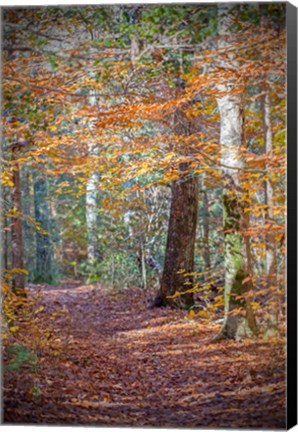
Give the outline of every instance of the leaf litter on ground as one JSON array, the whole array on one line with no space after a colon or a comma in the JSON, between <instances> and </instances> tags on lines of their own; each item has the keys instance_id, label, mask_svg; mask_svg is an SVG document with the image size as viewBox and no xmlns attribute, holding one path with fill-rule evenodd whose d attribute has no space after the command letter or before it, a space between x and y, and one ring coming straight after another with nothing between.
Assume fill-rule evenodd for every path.
<instances>
[{"instance_id":1,"label":"leaf litter on ground","mask_svg":"<svg viewBox=\"0 0 298 432\"><path fill-rule=\"evenodd\" d=\"M42 293L38 313L35 318L38 323L40 339L47 335L46 341L37 349L38 343L33 344L39 360L34 367L7 368L4 372L4 423L41 424L135 426L205 428L284 428L286 423L285 414L285 338L264 339L260 337L236 342L229 340L211 342L219 330L219 324L207 324L198 318L188 320L185 311L162 308L147 309L144 289L132 288L119 293L110 291L99 285L84 285L77 283L66 283L60 286L29 286L28 291L32 297L38 289ZM30 348L30 333L23 335Z\"/></svg>"}]
</instances>

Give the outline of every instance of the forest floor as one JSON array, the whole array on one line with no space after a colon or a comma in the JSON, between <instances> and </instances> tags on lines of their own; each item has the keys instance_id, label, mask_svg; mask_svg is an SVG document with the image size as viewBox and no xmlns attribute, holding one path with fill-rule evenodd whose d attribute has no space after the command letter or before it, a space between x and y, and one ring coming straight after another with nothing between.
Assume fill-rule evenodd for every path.
<instances>
[{"instance_id":1,"label":"forest floor","mask_svg":"<svg viewBox=\"0 0 298 432\"><path fill-rule=\"evenodd\" d=\"M175 427L285 429L285 377L284 340L265 340L261 338L253 340L211 342L219 329L218 325L206 325L198 320L187 320L185 312L162 308L148 309L146 303L146 295L142 289L133 288L122 293L111 292L99 286L82 285L78 283L70 283L59 286L32 285L28 288L31 298L40 290L39 309L23 336L35 351L38 360L34 366L25 363L17 370L7 369L4 374L4 423L79 425Z\"/></svg>"}]
</instances>

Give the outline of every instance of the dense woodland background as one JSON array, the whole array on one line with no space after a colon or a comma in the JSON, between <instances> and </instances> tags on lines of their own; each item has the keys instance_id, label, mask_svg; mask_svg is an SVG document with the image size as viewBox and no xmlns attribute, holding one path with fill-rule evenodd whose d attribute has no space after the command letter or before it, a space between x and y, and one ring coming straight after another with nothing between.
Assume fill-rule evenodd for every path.
<instances>
[{"instance_id":1,"label":"dense woodland background","mask_svg":"<svg viewBox=\"0 0 298 432\"><path fill-rule=\"evenodd\" d=\"M3 8L2 115L2 272L4 380L6 406L4 416L5 421L180 426L284 427L285 266L286 98L285 4L276 2L263 4L116 5L71 7ZM73 390L69 413L62 415L49 388L62 376L50 377L53 367L71 368L71 344L76 336L82 341L76 346L81 374L88 369L81 356L91 349L86 341L106 337L98 350L114 350L112 335L125 330L130 331L135 342L133 322L145 327L166 325L151 343L167 347L167 367L184 376L195 377L202 364L195 367L195 358L207 358L215 369L223 367L220 377L228 377L231 393L247 388L237 386L247 370L253 383L251 397L246 393L241 396L253 409L240 408L238 400L230 417L225 417L234 404L226 395L226 405L221 401L222 389L216 390L203 407L207 413L204 418L187 392L182 396L180 383L172 392L166 391L167 397L182 397L183 415L171 417L177 405L169 403L162 415L143 410L138 413L103 413L102 408ZM191 373L185 360L171 358L168 338L181 337L181 348L191 363ZM156 403L143 388L140 398L127 399L131 405L149 396L150 410ZM165 376L162 367L135 381L156 380L156 374ZM125 355L132 371L140 366L129 350ZM206 382L212 387L219 379L206 370ZM190 393L201 404L202 391L198 387ZM267 385L260 400L254 394L262 383ZM105 378L115 390L110 364ZM105 390L104 404L113 401L112 391ZM232 381L228 366L229 362L238 368ZM265 402L268 407L255 416L251 413ZM96 375L93 369L82 380L85 384ZM120 374L116 385L125 386L126 375ZM155 350L149 350L147 360L154 362ZM151 393L161 397L163 391L156 387ZM232 356L239 352L241 365ZM219 348L212 355L211 342ZM40 376L47 376L44 390ZM60 384L66 395L69 386ZM213 403L216 411L207 415ZM231 355L235 360L221 361ZM123 348L114 355L118 360Z\"/></svg>"}]
</instances>

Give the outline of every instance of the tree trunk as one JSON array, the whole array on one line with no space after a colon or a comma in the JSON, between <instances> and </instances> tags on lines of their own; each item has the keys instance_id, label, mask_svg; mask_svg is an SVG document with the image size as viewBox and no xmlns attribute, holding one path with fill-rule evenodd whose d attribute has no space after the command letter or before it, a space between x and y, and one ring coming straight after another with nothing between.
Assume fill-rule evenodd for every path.
<instances>
[{"instance_id":1,"label":"tree trunk","mask_svg":"<svg viewBox=\"0 0 298 432\"><path fill-rule=\"evenodd\" d=\"M36 233L32 228L32 224L28 221L27 217L34 217L34 184L32 174L28 168L27 170L24 166L23 173L21 180L22 182L22 192L23 196L22 205L24 218L23 219L24 249L24 255L25 267L30 275L35 273L36 267L36 239L35 241Z\"/></svg>"},{"instance_id":2,"label":"tree trunk","mask_svg":"<svg viewBox=\"0 0 298 432\"><path fill-rule=\"evenodd\" d=\"M94 263L96 256L97 249L98 249L96 232L97 226L97 197L98 177L97 173L93 173L90 177L87 184L86 201L86 217L87 229L88 247L87 245L88 260L90 263Z\"/></svg>"},{"instance_id":3,"label":"tree trunk","mask_svg":"<svg viewBox=\"0 0 298 432\"><path fill-rule=\"evenodd\" d=\"M142 240L141 239L140 250L141 268L142 286L142 288L146 290L147 288L147 279L146 260L144 247L144 244Z\"/></svg>"},{"instance_id":4,"label":"tree trunk","mask_svg":"<svg viewBox=\"0 0 298 432\"><path fill-rule=\"evenodd\" d=\"M168 305L176 307L191 307L193 304L193 293L182 293L192 288L194 265L194 254L196 233L198 206L198 189L197 178L187 175L188 163L181 163L179 167L180 169L180 179L172 183L172 197L165 260L161 283L160 291L156 299L159 306L164 305ZM182 294L173 299L167 297L174 295L177 291Z\"/></svg>"},{"instance_id":5,"label":"tree trunk","mask_svg":"<svg viewBox=\"0 0 298 432\"><path fill-rule=\"evenodd\" d=\"M7 209L8 193L2 189L2 192L3 196L1 197L2 205L3 223L2 230L3 242L4 242L2 254L2 266L1 270L7 271L10 267L10 251L9 247L10 243L9 241L9 237L11 230L9 226L9 220L6 214Z\"/></svg>"},{"instance_id":6,"label":"tree trunk","mask_svg":"<svg viewBox=\"0 0 298 432\"><path fill-rule=\"evenodd\" d=\"M221 121L220 137L221 153L221 159L224 181L223 201L224 215L224 244L225 258L224 262L225 272L224 303L225 301L224 321L221 330L216 339L230 338L235 339L246 336L250 336L256 332L255 320L249 303L242 297L246 290L251 289L251 284L244 281L247 277L247 257L245 257L245 241L241 231L245 228L247 221L244 216L244 206L242 201L243 193L239 174L243 171L243 161L241 157L241 147L244 143L244 110L241 89L235 87L237 78L231 80L219 86L220 92L225 92L224 96L217 99ZM231 4L221 4L218 8L218 18L219 34L221 38L220 47L222 48L233 41L231 33L231 27L233 23L232 10L235 6ZM231 58L232 66L237 67ZM224 59L222 66L227 66Z\"/></svg>"},{"instance_id":7,"label":"tree trunk","mask_svg":"<svg viewBox=\"0 0 298 432\"><path fill-rule=\"evenodd\" d=\"M280 299L278 294L277 269L277 247L275 235L270 226L274 223L274 215L273 211L274 207L274 185L272 179L272 170L269 163L266 164L267 178L264 183L265 199L265 224L268 228L265 236L266 250L266 268L267 286L272 287L274 304L272 308L270 323L271 328L275 330L277 329L279 311L280 307ZM271 105L269 89L270 89L270 82L266 81L264 83L266 91L262 99L263 129L264 133L264 142L265 152L269 158L272 156L273 144L271 114ZM261 16L260 26L265 34L268 29L272 29L272 22L266 12L266 5L259 4Z\"/></svg>"},{"instance_id":8,"label":"tree trunk","mask_svg":"<svg viewBox=\"0 0 298 432\"><path fill-rule=\"evenodd\" d=\"M47 200L47 187L46 180L43 175L37 175L34 180L34 197L35 219L38 224L36 232L36 267L35 280L39 282L51 282L51 245L49 233L49 212Z\"/></svg>"},{"instance_id":9,"label":"tree trunk","mask_svg":"<svg viewBox=\"0 0 298 432\"><path fill-rule=\"evenodd\" d=\"M164 266L160 284L160 290L152 305L155 306L166 306L188 308L194 305L194 296L193 292L186 292L192 290L193 286L194 258L197 222L198 214L198 183L197 179L190 171L190 166L189 162L180 162L178 168L179 179L172 182L172 195L166 248ZM194 119L190 120L184 112L193 102L191 101L183 108L176 111L174 118L174 130L177 135L186 137L195 132L200 128L198 119ZM179 76L177 79L177 95L184 89L185 83ZM189 149L183 147L180 151L181 156L188 157ZM176 292L181 294L170 299Z\"/></svg>"},{"instance_id":10,"label":"tree trunk","mask_svg":"<svg viewBox=\"0 0 298 432\"><path fill-rule=\"evenodd\" d=\"M12 289L14 293L26 297L25 285L24 266L23 234L22 229L22 219L21 221L22 213L21 191L20 178L20 169L19 164L17 161L18 146L13 146L12 151L12 159L14 160L13 179L13 185L11 193L12 205L15 212L15 216L12 220L12 267L15 271L12 278Z\"/></svg>"},{"instance_id":11,"label":"tree trunk","mask_svg":"<svg viewBox=\"0 0 298 432\"><path fill-rule=\"evenodd\" d=\"M263 104L263 118L264 136L266 153L270 156L273 148L272 143L271 119L270 116L270 100L268 92L264 95ZM275 238L273 234L272 235L269 230L266 236L266 272L268 277L273 277L276 273L276 253ZM274 222L273 210L274 204L274 190L272 181L270 178L270 168L267 164L267 169L268 179L265 185L265 203L266 205L265 224L269 224Z\"/></svg>"},{"instance_id":12,"label":"tree trunk","mask_svg":"<svg viewBox=\"0 0 298 432\"><path fill-rule=\"evenodd\" d=\"M265 238L266 246L266 267L267 285L271 287L276 292L278 288L277 283L277 259L276 242L274 232L272 232L269 226L274 223L274 216L273 212L274 206L274 187L271 179L272 173L269 165L267 163L267 179L265 183L265 203L266 207L265 214L265 225L268 226ZM270 111L271 104L270 103L270 97L267 91L263 98L263 118L264 138L266 154L270 157L273 149L272 138L271 118ZM274 310L271 315L271 325L276 328L278 321L278 313L279 305L278 307L279 300L278 295L275 295L275 304Z\"/></svg>"},{"instance_id":13,"label":"tree trunk","mask_svg":"<svg viewBox=\"0 0 298 432\"><path fill-rule=\"evenodd\" d=\"M90 176L87 183L86 192L86 213L87 235L87 239L88 243L87 248L87 252L88 260L90 264L94 264L96 260L98 253L98 241L96 233L97 229L97 218L98 184L98 180L99 178L98 173L96 170L96 164L93 164L93 171ZM95 158L98 154L98 148L96 143L91 142L88 147L89 155L91 159ZM96 104L96 95L94 91L89 98L90 104L95 110ZM91 120L89 127L91 136L93 135L94 121Z\"/></svg>"},{"instance_id":14,"label":"tree trunk","mask_svg":"<svg viewBox=\"0 0 298 432\"><path fill-rule=\"evenodd\" d=\"M217 340L226 338L237 339L240 337L251 336L257 331L255 318L249 302L243 296L252 288L251 281L247 263L245 261L244 253L247 252L247 243L243 238L241 231L244 226L244 221L243 206L241 202L241 196L234 185L232 185L224 191L223 203L224 209L224 234L225 262L224 260L225 272L224 303L225 305L223 325L219 334L216 338Z\"/></svg>"},{"instance_id":15,"label":"tree trunk","mask_svg":"<svg viewBox=\"0 0 298 432\"><path fill-rule=\"evenodd\" d=\"M209 275L209 273L211 266L210 252L209 243L209 210L208 193L206 189L204 189L203 192L203 255L205 263L205 280L207 280Z\"/></svg>"},{"instance_id":16,"label":"tree trunk","mask_svg":"<svg viewBox=\"0 0 298 432\"><path fill-rule=\"evenodd\" d=\"M3 261L4 271L6 271L9 269L8 248L8 231L8 224L7 217L5 216L3 217L4 235L4 244L3 257Z\"/></svg>"}]
</instances>

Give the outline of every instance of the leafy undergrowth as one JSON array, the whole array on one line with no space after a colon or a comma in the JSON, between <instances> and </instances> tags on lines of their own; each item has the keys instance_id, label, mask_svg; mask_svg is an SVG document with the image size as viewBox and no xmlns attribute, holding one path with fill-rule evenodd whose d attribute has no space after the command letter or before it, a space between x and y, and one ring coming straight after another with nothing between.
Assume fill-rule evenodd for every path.
<instances>
[{"instance_id":1,"label":"leafy undergrowth","mask_svg":"<svg viewBox=\"0 0 298 432\"><path fill-rule=\"evenodd\" d=\"M131 289L122 294L110 292L99 286L83 286L77 283L69 283L58 287L48 286L31 286L28 290L32 297L41 288L40 312L36 317L38 325L38 342L34 341L37 336L29 333L22 336L28 348L23 348L24 362L16 369L17 359L3 358L9 364L4 373L4 422L8 423L149 426L161 427L246 428L285 428L285 380L284 341L279 339L211 342L219 329L218 325L207 326L198 320L189 320L182 311L146 308L145 293L139 289ZM35 350L34 354L38 359L34 366L25 360L31 355L25 354L30 347ZM21 348L14 348L11 353L22 352Z\"/></svg>"}]
</instances>

